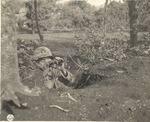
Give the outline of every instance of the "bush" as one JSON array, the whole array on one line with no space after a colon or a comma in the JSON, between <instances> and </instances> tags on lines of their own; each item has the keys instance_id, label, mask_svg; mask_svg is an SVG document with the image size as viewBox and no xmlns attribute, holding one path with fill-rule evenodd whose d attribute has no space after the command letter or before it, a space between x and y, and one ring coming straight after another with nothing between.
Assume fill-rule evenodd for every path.
<instances>
[{"instance_id":1,"label":"bush","mask_svg":"<svg viewBox=\"0 0 150 122\"><path fill-rule=\"evenodd\" d=\"M17 51L18 55L19 71L20 76L22 79L32 76L32 74L34 71L33 69L34 65L31 59L31 58L34 53L34 51L37 47L37 45L36 40L22 40L18 39L17 42Z\"/></svg>"},{"instance_id":2,"label":"bush","mask_svg":"<svg viewBox=\"0 0 150 122\"><path fill-rule=\"evenodd\" d=\"M85 33L76 33L75 38L75 44L78 48L78 55L79 55L84 58L88 60L88 61L92 63L96 63L102 61L117 61L121 60L126 57L124 53L127 48L127 39L124 34L125 33L118 33L118 34L117 38L110 37L107 35L105 35L102 29L94 28L90 29L87 29Z\"/></svg>"}]
</instances>

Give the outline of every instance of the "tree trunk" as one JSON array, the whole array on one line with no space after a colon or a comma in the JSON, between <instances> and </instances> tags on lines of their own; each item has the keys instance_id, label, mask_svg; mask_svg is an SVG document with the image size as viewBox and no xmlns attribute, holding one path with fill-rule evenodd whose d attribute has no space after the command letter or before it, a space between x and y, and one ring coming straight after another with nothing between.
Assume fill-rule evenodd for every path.
<instances>
[{"instance_id":1,"label":"tree trunk","mask_svg":"<svg viewBox=\"0 0 150 122\"><path fill-rule=\"evenodd\" d=\"M106 15L107 11L106 13L107 8L108 0L106 0L104 8L104 35L106 35Z\"/></svg>"},{"instance_id":2,"label":"tree trunk","mask_svg":"<svg viewBox=\"0 0 150 122\"><path fill-rule=\"evenodd\" d=\"M29 9L29 10L31 14L31 22L32 34L36 34L35 33L34 20L33 13L34 15L33 11L34 13L34 8L32 7L30 8ZM31 2L32 5L31 6L34 4L32 3Z\"/></svg>"},{"instance_id":3,"label":"tree trunk","mask_svg":"<svg viewBox=\"0 0 150 122\"><path fill-rule=\"evenodd\" d=\"M137 18L138 16L136 6L136 1L132 0L127 1L128 3L129 10L129 14L130 28L130 39L129 43L130 47L134 47L137 43Z\"/></svg>"},{"instance_id":4,"label":"tree trunk","mask_svg":"<svg viewBox=\"0 0 150 122\"><path fill-rule=\"evenodd\" d=\"M15 13L11 13L11 11L8 17L6 9L9 8L8 10L12 11L14 10L15 6L6 6L8 7L4 7L0 10L2 10L1 19L1 57L1 87L0 92L1 94L0 99L2 102L6 100L7 101L8 101L12 100L16 105L21 106L19 101L16 95L15 96L15 92L18 92L25 95L35 96L39 95L37 93L31 90L26 86L24 86L20 79L19 72L18 62L17 51L17 46L15 38L16 31L15 24L15 20L13 17ZM1 111L1 101L0 103L0 113ZM13 10L12 9L13 7Z\"/></svg>"},{"instance_id":5,"label":"tree trunk","mask_svg":"<svg viewBox=\"0 0 150 122\"><path fill-rule=\"evenodd\" d=\"M40 31L38 20L37 9L37 2L38 1L34 0L34 4L35 16L36 25L37 29L40 39L41 42L44 41L43 36Z\"/></svg>"},{"instance_id":6,"label":"tree trunk","mask_svg":"<svg viewBox=\"0 0 150 122\"><path fill-rule=\"evenodd\" d=\"M2 72L1 77L1 97L2 101L5 100L10 101L8 100L12 100L16 105L20 106L20 103L18 99L15 94L15 92L18 92L25 95L33 96L37 96L37 93L33 92L26 86L24 86L20 80L18 64L17 49L16 41L14 39L10 38L2 38L1 49L2 52L1 57L1 68Z\"/></svg>"}]
</instances>

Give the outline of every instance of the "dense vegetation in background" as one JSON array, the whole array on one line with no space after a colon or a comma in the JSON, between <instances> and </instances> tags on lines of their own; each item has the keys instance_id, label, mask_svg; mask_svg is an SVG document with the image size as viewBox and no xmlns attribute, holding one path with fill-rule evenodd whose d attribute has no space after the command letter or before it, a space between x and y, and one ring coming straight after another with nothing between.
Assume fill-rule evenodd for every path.
<instances>
[{"instance_id":1,"label":"dense vegetation in background","mask_svg":"<svg viewBox=\"0 0 150 122\"><path fill-rule=\"evenodd\" d=\"M50 0L52 1L46 0L44 1L37 1L38 3L37 10L38 8L38 16L39 24L42 30L46 31L53 27L64 28L72 28L70 29L77 28L82 29L92 23L95 22L95 18L94 13L96 8L92 6L84 1L79 1L77 5L76 2L72 1L69 2L64 5L59 4L55 4L58 2L55 0ZM26 14L27 20L25 20L25 23L28 27L29 28L35 27L35 14L34 10L33 1L30 1L25 3L26 11L27 12Z\"/></svg>"},{"instance_id":2,"label":"dense vegetation in background","mask_svg":"<svg viewBox=\"0 0 150 122\"><path fill-rule=\"evenodd\" d=\"M128 4L119 2L113 1L112 2L108 4L106 10L105 15L106 13L105 17L106 15L105 21L107 30L105 31L109 32L113 32L118 30L118 29L122 30L120 29L129 29L129 25L128 20L129 22L128 10L127 5ZM96 18L97 18L97 22L99 26L99 27L103 25L104 23L104 16L103 18L104 12L104 8L99 8L99 10L95 12Z\"/></svg>"},{"instance_id":3,"label":"dense vegetation in background","mask_svg":"<svg viewBox=\"0 0 150 122\"><path fill-rule=\"evenodd\" d=\"M37 4L36 6L37 12L37 16L39 25L41 30L47 31L48 29L49 28L53 26L53 22L51 18L52 18L53 13L55 13L58 9L58 7L56 5L57 0L47 0L41 1L37 0L37 1L35 0ZM19 11L19 13L17 15L23 18L24 16L24 19L23 20L19 20L18 19L19 23L24 23L22 24L18 24L19 29L22 28L31 30L31 28L34 34L34 31L37 32L36 24L35 7L35 2L30 0L27 1L23 3L21 7L22 7L24 14L25 15L21 16L21 11Z\"/></svg>"},{"instance_id":4,"label":"dense vegetation in background","mask_svg":"<svg viewBox=\"0 0 150 122\"><path fill-rule=\"evenodd\" d=\"M128 1L123 3L114 1L113 1L108 4L107 4L103 7L99 8L99 10L95 12L96 18L96 24L87 29L84 31L86 36L85 36L79 32L76 36L76 45L78 46L79 50L79 54L91 62L91 61L95 63L96 63L96 60L101 62L105 62L107 66L109 63L114 62L121 60L127 57L126 54L131 47L133 47L137 46L136 51L133 49L136 53L137 50L138 54L140 51L140 54L145 55L149 54L149 50L148 37L150 35L145 35L147 43L144 45L138 45L138 41L142 41L141 40L137 40L138 32L143 31L148 31L148 29L143 27L142 25L140 28L139 24L144 25L144 21L147 21L147 18L146 18L141 17L142 12L143 11L147 13L148 8L147 4L149 3L143 1L143 2L139 1L139 2L132 1ZM129 39L127 35L126 34L130 32L130 37ZM139 22L139 20L140 16L143 20ZM114 37L110 36L111 33L113 33ZM144 15L148 17L149 17L149 14ZM143 4L143 6L140 5Z\"/></svg>"},{"instance_id":5,"label":"dense vegetation in background","mask_svg":"<svg viewBox=\"0 0 150 122\"><path fill-rule=\"evenodd\" d=\"M100 28L100 27L104 27L104 22L105 20L106 31L109 32L114 32L118 30L129 30L129 9L127 3L128 2L119 2L113 1L109 3L106 7L106 13L104 7L100 7L97 11L97 8L89 4L85 1L79 1L77 5L76 1L71 1L64 4L57 4L57 0L45 0L43 1L37 1L38 3L38 7L37 5L38 10L38 14L39 22L41 29L42 30L47 31L45 30L50 30L50 28L68 28L72 29L76 28L84 30L84 29L89 28L89 25L94 24ZM148 25L149 19L149 3L147 0L145 1L140 1L136 3L136 7L138 12L138 18L137 22L139 31L148 31L148 27L145 25ZM26 15L27 19L25 23L27 24L27 22L30 28L35 25L35 19L33 1L31 1L25 3L27 13ZM106 18L104 19L104 14Z\"/></svg>"},{"instance_id":6,"label":"dense vegetation in background","mask_svg":"<svg viewBox=\"0 0 150 122\"><path fill-rule=\"evenodd\" d=\"M150 2L147 0L143 1L139 1L137 4L138 18L137 22L139 27L139 30L144 31L150 31L150 11L149 6L150 8Z\"/></svg>"},{"instance_id":7,"label":"dense vegetation in background","mask_svg":"<svg viewBox=\"0 0 150 122\"><path fill-rule=\"evenodd\" d=\"M71 28L83 30L86 28L89 28L90 25L94 23L96 18L95 19L94 13L96 8L95 8L86 2L84 1L79 1L77 4L75 1L71 1L67 3L63 6L61 15L60 20L61 18L61 26L69 28Z\"/></svg>"}]
</instances>

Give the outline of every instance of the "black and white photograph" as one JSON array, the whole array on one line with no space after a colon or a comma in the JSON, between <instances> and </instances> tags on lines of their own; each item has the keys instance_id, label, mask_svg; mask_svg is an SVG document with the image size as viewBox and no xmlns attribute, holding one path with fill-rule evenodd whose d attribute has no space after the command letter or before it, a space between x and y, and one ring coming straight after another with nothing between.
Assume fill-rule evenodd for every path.
<instances>
[{"instance_id":1,"label":"black and white photograph","mask_svg":"<svg viewBox=\"0 0 150 122\"><path fill-rule=\"evenodd\" d=\"M111 122L150 122L150 0L1 0L1 57L1 80L0 89L1 93L0 100L0 121L88 121Z\"/></svg>"}]
</instances>

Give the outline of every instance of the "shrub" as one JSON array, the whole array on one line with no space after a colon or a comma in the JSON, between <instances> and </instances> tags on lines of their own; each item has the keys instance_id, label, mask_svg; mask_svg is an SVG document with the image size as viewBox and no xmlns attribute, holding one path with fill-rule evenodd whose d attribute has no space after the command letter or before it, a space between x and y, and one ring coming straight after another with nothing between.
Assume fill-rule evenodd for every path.
<instances>
[{"instance_id":1,"label":"shrub","mask_svg":"<svg viewBox=\"0 0 150 122\"><path fill-rule=\"evenodd\" d=\"M78 48L78 55L79 55L84 58L88 60L88 61L92 63L96 63L102 61L117 61L121 60L126 57L124 53L128 46L127 43L127 39L123 32L122 34L121 32L116 35L117 37L118 38L114 38L112 37L108 34L105 35L102 29L94 28L90 28L92 29L87 29L85 33L76 33L75 36L75 44Z\"/></svg>"}]
</instances>

